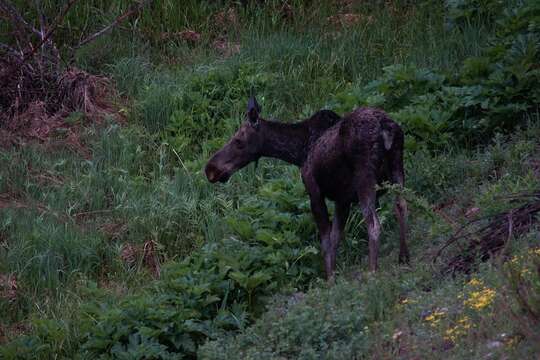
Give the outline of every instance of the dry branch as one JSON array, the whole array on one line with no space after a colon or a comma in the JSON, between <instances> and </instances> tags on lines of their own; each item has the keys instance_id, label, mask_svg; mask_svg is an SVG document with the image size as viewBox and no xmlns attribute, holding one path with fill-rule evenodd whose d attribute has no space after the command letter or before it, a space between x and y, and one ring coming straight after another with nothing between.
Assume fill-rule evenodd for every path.
<instances>
[{"instance_id":1,"label":"dry branch","mask_svg":"<svg viewBox=\"0 0 540 360\"><path fill-rule=\"evenodd\" d=\"M457 255L452 256L445 263L442 273L470 272L478 260L484 261L501 252L513 237L522 235L529 231L538 220L540 212L540 189L531 193L523 193L506 196L504 200L517 201L525 201L525 204L497 214L468 222L455 232L453 236L439 249L433 260L435 261L448 249L452 247L460 248ZM485 224L476 228L477 224L485 222Z\"/></svg>"},{"instance_id":2,"label":"dry branch","mask_svg":"<svg viewBox=\"0 0 540 360\"><path fill-rule=\"evenodd\" d=\"M78 0L65 0L63 7L58 9L57 14L49 19L44 15L43 0L32 0L37 16L34 22L25 20L18 9L8 0L0 0L0 15L9 22L13 34L11 43L0 43L0 145L8 146L13 143L17 143L20 139L31 138L46 140L59 127L71 127L63 121L71 112L81 112L87 120L98 121L113 110L109 100L114 97L111 85L107 79L89 74L71 67L62 68L59 47L63 47L68 60L72 58L75 50L109 32L127 19L141 12L152 0L144 0L135 2L112 22L97 32L86 37L74 47L66 43L55 43L54 35L64 22L70 10ZM74 138L69 141L78 145L78 140ZM68 138L73 134L68 132ZM67 65L70 61L63 61Z\"/></svg>"},{"instance_id":3,"label":"dry branch","mask_svg":"<svg viewBox=\"0 0 540 360\"><path fill-rule=\"evenodd\" d=\"M70 0L63 9L58 16L53 24L50 28L44 35L40 36L41 40L37 46L32 46L31 52L24 56L23 62L25 61L33 56L40 47L43 51L43 45L48 41L49 41L54 32L63 21L65 17L73 5L77 0ZM52 46L56 48L53 44Z\"/></svg>"},{"instance_id":4,"label":"dry branch","mask_svg":"<svg viewBox=\"0 0 540 360\"><path fill-rule=\"evenodd\" d=\"M38 14L38 19L40 24L40 28L39 32L40 34L40 38L43 40L45 33L46 23L45 16L43 12L42 3L41 5L41 0L34 0L36 10Z\"/></svg>"},{"instance_id":5,"label":"dry branch","mask_svg":"<svg viewBox=\"0 0 540 360\"><path fill-rule=\"evenodd\" d=\"M13 5L9 1L5 0L0 0L0 9L10 17L14 23L18 25L22 25L26 29L34 34L39 36L40 32L27 22Z\"/></svg>"},{"instance_id":6,"label":"dry branch","mask_svg":"<svg viewBox=\"0 0 540 360\"><path fill-rule=\"evenodd\" d=\"M147 0L141 2L132 4L128 10L124 13L118 16L115 20L105 27L97 32L87 37L81 41L73 49L77 49L86 44L96 39L102 35L107 33L124 21L132 16L137 14L148 4L152 2L152 0Z\"/></svg>"},{"instance_id":7,"label":"dry branch","mask_svg":"<svg viewBox=\"0 0 540 360\"><path fill-rule=\"evenodd\" d=\"M0 43L0 49L2 49L8 53L9 55L13 55L17 57L21 57L22 58L21 54L17 50L10 46L6 44Z\"/></svg>"}]
</instances>

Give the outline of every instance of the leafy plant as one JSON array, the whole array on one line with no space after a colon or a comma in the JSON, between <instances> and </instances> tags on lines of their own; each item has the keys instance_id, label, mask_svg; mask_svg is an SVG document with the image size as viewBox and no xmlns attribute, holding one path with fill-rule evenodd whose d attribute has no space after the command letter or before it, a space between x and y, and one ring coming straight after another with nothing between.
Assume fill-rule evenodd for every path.
<instances>
[{"instance_id":1,"label":"leafy plant","mask_svg":"<svg viewBox=\"0 0 540 360\"><path fill-rule=\"evenodd\" d=\"M445 1L448 11L448 21L450 25L461 25L468 22L481 21L487 22L488 21L493 21L499 18L505 7L504 1L494 0L447 0Z\"/></svg>"},{"instance_id":2,"label":"leafy plant","mask_svg":"<svg viewBox=\"0 0 540 360\"><path fill-rule=\"evenodd\" d=\"M164 140L174 147L178 152L186 153L191 156L199 152L201 144L208 140L222 137L224 133L237 125L246 100L253 91L258 92L267 81L268 75L263 73L254 65L246 64L238 67L228 68L217 68L206 70L201 69L190 75L184 85L179 88L172 87L171 92L167 93L159 92L159 97L152 97L156 103L156 111L160 111L159 108L167 109L161 128ZM141 105L141 109L147 110L150 103L145 99ZM154 92L154 83L149 91ZM146 116L152 116L151 112Z\"/></svg>"},{"instance_id":3,"label":"leafy plant","mask_svg":"<svg viewBox=\"0 0 540 360\"><path fill-rule=\"evenodd\" d=\"M382 77L364 86L357 87L337 95L330 106L339 111L349 111L357 106L373 106L382 107L401 123L410 136L407 145L410 150L417 150L420 144L432 149L442 149L451 143L466 144L477 144L489 139L496 133L510 131L523 122L525 114L535 111L540 101L540 92L537 85L540 79L540 72L536 65L540 59L540 29L537 24L540 18L540 7L536 1L524 1L515 7L507 4L497 19L497 35L493 37L491 46L484 51L484 55L466 59L457 75L447 75L409 65L393 65L385 68ZM465 1L454 7L473 12L486 6L473 1Z\"/></svg>"},{"instance_id":4,"label":"leafy plant","mask_svg":"<svg viewBox=\"0 0 540 360\"><path fill-rule=\"evenodd\" d=\"M199 350L199 357L207 359L226 359L236 357L244 359L256 359L261 358L272 359L285 358L308 359L317 358L346 359L357 358L367 354L370 347L374 329L371 325L376 321L380 321L393 313L399 287L389 279L379 279L369 278L361 285L354 282L341 282L332 287L315 289L307 294L299 293L275 299L269 309L255 325L245 330L235 338L226 337L208 343Z\"/></svg>"},{"instance_id":5,"label":"leafy plant","mask_svg":"<svg viewBox=\"0 0 540 360\"><path fill-rule=\"evenodd\" d=\"M130 297L118 304L89 308L87 321L91 323L83 348L85 352L96 355L107 355L117 357L129 356L135 358L149 357L166 359L179 354L189 357L194 355L198 346L208 339L216 338L224 332L237 330L246 326L253 316L261 311L267 297L278 291L305 286L314 276L318 268L317 250L307 242L305 232L313 230L304 197L299 194L300 184L293 182L278 181L271 181L259 191L257 198L246 196L243 207L229 221L233 235L217 242L207 244L183 261L169 264L163 271L161 279L145 292Z\"/></svg>"}]
</instances>

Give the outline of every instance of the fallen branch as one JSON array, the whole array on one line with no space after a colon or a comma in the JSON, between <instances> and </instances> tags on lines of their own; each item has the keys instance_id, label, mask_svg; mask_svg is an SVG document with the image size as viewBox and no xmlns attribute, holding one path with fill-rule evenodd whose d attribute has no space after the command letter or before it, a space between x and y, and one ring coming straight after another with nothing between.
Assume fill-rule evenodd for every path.
<instances>
[{"instance_id":1,"label":"fallen branch","mask_svg":"<svg viewBox=\"0 0 540 360\"><path fill-rule=\"evenodd\" d=\"M0 10L4 11L14 22L21 25L31 32L39 36L40 32L25 20L22 16L13 5L9 1L5 0L0 0Z\"/></svg>"},{"instance_id":2,"label":"fallen branch","mask_svg":"<svg viewBox=\"0 0 540 360\"><path fill-rule=\"evenodd\" d=\"M513 237L522 235L529 231L534 223L538 221L537 217L540 213L540 190L527 194L523 193L519 194L513 194L505 197L506 200L521 201L527 201L524 205L502 212L498 214L470 221L457 230L451 238L441 247L433 258L435 262L442 254L446 250L452 246L460 246L461 250L447 261L444 266L443 273L469 272L475 264L477 260L485 261L494 255L502 251ZM488 220L487 224L473 230L469 230L475 225Z\"/></svg>"},{"instance_id":3,"label":"fallen branch","mask_svg":"<svg viewBox=\"0 0 540 360\"><path fill-rule=\"evenodd\" d=\"M124 13L118 16L114 21L97 32L87 37L78 43L72 50L75 50L105 34L133 15L137 14L148 4L152 2L152 0L147 0L141 2L132 4L128 10Z\"/></svg>"},{"instance_id":4,"label":"fallen branch","mask_svg":"<svg viewBox=\"0 0 540 360\"><path fill-rule=\"evenodd\" d=\"M51 27L46 34L42 36L40 41L37 46L33 46L30 52L24 56L23 62L27 60L33 56L37 51L39 49L49 40L58 27L63 21L70 9L77 0L70 0L63 9L60 13Z\"/></svg>"},{"instance_id":5,"label":"fallen branch","mask_svg":"<svg viewBox=\"0 0 540 360\"><path fill-rule=\"evenodd\" d=\"M0 43L0 50L3 50L10 54L20 58L22 58L22 56L19 51L18 51L12 47L6 44Z\"/></svg>"},{"instance_id":6,"label":"fallen branch","mask_svg":"<svg viewBox=\"0 0 540 360\"><path fill-rule=\"evenodd\" d=\"M69 13L78 0L64 0L54 15L46 16L43 0L28 0L35 9L33 21L27 21L23 16L25 7L18 8L9 0L0 0L0 19L6 19L9 25L8 29L13 35L9 37L10 42L0 43L0 146L8 146L16 141L11 135L21 138L32 138L44 141L58 128L64 125L62 120L72 112L82 112L85 120L100 121L107 114L112 112L114 107L110 101L114 96L113 86L104 78L69 67L75 50L107 33L127 19L141 12L152 0L131 1L127 9L112 22L97 32L86 37L73 48L73 43L55 43L56 37ZM59 48L64 48L65 58L60 56ZM69 138L70 144L79 144L78 140ZM60 64L66 64L65 69Z\"/></svg>"}]
</instances>

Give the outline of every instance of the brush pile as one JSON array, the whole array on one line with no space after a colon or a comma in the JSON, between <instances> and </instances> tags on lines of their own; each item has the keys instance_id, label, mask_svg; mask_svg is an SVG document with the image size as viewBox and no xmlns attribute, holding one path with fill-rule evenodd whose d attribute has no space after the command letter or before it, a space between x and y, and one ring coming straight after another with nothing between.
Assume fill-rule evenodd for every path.
<instances>
[{"instance_id":1,"label":"brush pile","mask_svg":"<svg viewBox=\"0 0 540 360\"><path fill-rule=\"evenodd\" d=\"M98 122L106 115L115 112L110 99L114 98L113 88L109 80L66 65L71 62L75 50L106 33L126 19L140 12L145 3L134 3L128 10L102 29L85 37L77 45L68 45L54 39L55 30L61 26L65 17L77 0L68 0L63 9L59 9L53 21L48 22L43 10L41 1L35 1L36 20L30 21L21 16L21 11L8 0L0 0L0 18L7 19L11 37L4 43L0 42L0 146L6 146L30 139L37 139L43 141L57 134L57 130L61 129L64 134L73 135L72 129L76 124L64 120L73 113L81 114L75 118Z\"/></svg>"},{"instance_id":2,"label":"brush pile","mask_svg":"<svg viewBox=\"0 0 540 360\"><path fill-rule=\"evenodd\" d=\"M92 75L80 70L72 68L61 71L42 71L34 66L35 62L22 63L17 59L10 61L8 57L0 62L0 136L2 140L0 144L5 146L29 139L44 141L56 134L59 129L73 128L74 123L67 123L65 119L75 112L80 113L82 118L95 122L100 121L104 115L113 113L114 109L110 101L114 96L111 84L106 78Z\"/></svg>"},{"instance_id":3,"label":"brush pile","mask_svg":"<svg viewBox=\"0 0 540 360\"><path fill-rule=\"evenodd\" d=\"M456 253L444 262L443 274L470 273L479 260L484 261L504 251L513 237L525 234L540 220L540 189L531 193L515 194L501 199L522 204L511 209L494 215L477 219L469 222L460 228L439 250L434 259L438 259L443 252L453 247Z\"/></svg>"}]
</instances>

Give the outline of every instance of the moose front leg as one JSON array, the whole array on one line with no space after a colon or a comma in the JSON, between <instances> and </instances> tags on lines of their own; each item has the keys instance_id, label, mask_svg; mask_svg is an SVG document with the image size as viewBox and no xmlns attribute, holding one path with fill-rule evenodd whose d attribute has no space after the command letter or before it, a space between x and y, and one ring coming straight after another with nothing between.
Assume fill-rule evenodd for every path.
<instances>
[{"instance_id":1,"label":"moose front leg","mask_svg":"<svg viewBox=\"0 0 540 360\"><path fill-rule=\"evenodd\" d=\"M402 194L397 194L395 206L395 211L399 224L400 251L399 254L399 263L409 263L410 257L406 241L408 229L407 226L407 217L408 213L407 208L407 203ZM404 188L404 183L405 175L403 165L403 134L399 132L399 135L396 139L395 147L389 152L390 160L391 182L398 185L401 190Z\"/></svg>"}]
</instances>

